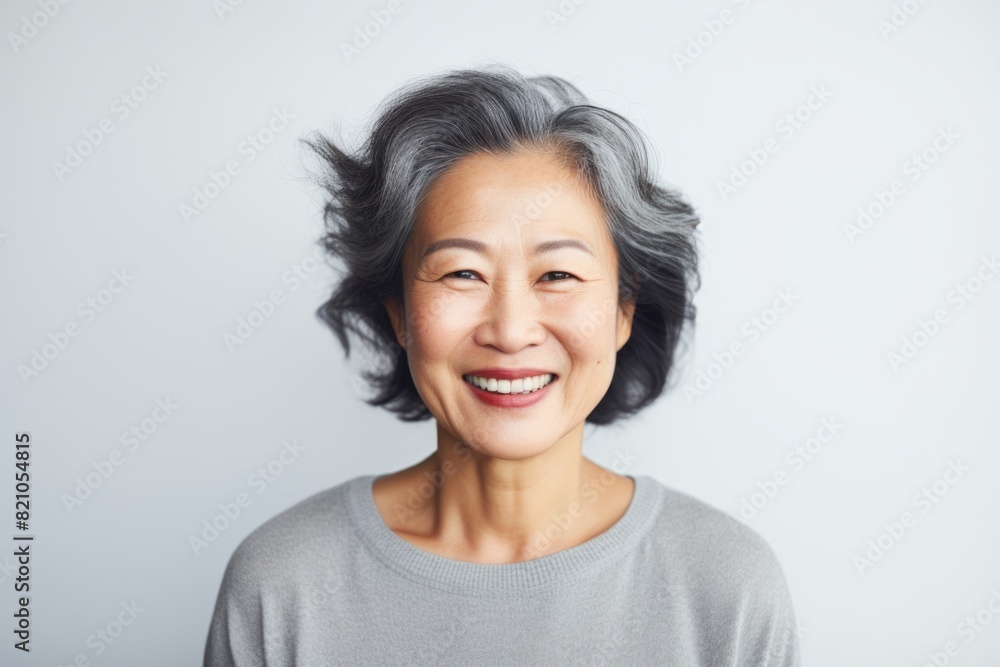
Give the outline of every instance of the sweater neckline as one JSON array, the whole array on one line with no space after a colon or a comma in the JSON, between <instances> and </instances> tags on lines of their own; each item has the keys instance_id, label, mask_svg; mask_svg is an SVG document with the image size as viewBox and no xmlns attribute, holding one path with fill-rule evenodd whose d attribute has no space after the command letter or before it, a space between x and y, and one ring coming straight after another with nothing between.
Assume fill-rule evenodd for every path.
<instances>
[{"instance_id":1,"label":"sweater neckline","mask_svg":"<svg viewBox=\"0 0 1000 667\"><path fill-rule=\"evenodd\" d=\"M376 505L373 492L374 481L383 475L370 474L354 478L348 485L349 510L355 527L374 556L391 569L410 580L431 587L467 595L478 595L503 593L515 595L539 591L562 582L586 576L614 563L634 548L650 530L663 499L662 489L656 480L646 475L626 475L634 481L633 497L625 513L607 530L576 546L518 563L496 564L473 563L437 555L419 548L395 534L384 521Z\"/></svg>"}]
</instances>

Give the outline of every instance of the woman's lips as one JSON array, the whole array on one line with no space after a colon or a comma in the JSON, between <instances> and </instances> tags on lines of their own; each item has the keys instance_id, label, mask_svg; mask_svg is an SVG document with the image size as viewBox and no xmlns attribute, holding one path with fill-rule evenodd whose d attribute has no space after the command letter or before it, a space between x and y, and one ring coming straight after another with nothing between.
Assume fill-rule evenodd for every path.
<instances>
[{"instance_id":1,"label":"woman's lips","mask_svg":"<svg viewBox=\"0 0 1000 667\"><path fill-rule=\"evenodd\" d=\"M491 406L508 408L525 407L535 404L542 399L552 385L557 381L558 377L553 375L552 380L540 388L532 392L519 394L490 392L479 387L464 379L463 382L476 398Z\"/></svg>"},{"instance_id":2,"label":"woman's lips","mask_svg":"<svg viewBox=\"0 0 1000 667\"><path fill-rule=\"evenodd\" d=\"M510 380L532 376L548 375L557 376L557 374L549 370L537 368L491 367L472 370L467 372L467 374L479 377Z\"/></svg>"}]
</instances>

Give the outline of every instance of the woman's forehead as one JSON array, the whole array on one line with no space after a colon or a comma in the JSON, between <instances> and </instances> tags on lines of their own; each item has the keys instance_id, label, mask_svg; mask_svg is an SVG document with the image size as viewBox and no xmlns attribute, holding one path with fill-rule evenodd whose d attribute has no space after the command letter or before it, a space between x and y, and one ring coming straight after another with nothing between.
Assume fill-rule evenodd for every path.
<instances>
[{"instance_id":1,"label":"woman's forehead","mask_svg":"<svg viewBox=\"0 0 1000 667\"><path fill-rule=\"evenodd\" d=\"M549 222L557 225L573 222L573 228L603 221L602 208L574 170L564 165L558 157L545 153L523 151L512 155L475 154L464 158L435 181L429 189L418 212L418 223L426 232L452 230L456 227L475 228L485 226L509 225L543 227Z\"/></svg>"},{"instance_id":2,"label":"woman's forehead","mask_svg":"<svg viewBox=\"0 0 1000 667\"><path fill-rule=\"evenodd\" d=\"M465 156L458 160L437 179L432 187L447 187L456 181L481 183L485 186L530 189L564 187L572 184L579 186L580 174L570 166L562 155L552 150L530 149L521 148L507 153L477 152Z\"/></svg>"}]
</instances>

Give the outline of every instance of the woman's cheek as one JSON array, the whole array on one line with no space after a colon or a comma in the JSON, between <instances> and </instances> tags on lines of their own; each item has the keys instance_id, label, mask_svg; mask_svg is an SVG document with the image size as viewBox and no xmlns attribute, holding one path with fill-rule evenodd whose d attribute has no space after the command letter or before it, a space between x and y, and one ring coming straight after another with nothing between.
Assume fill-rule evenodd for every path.
<instances>
[{"instance_id":1,"label":"woman's cheek","mask_svg":"<svg viewBox=\"0 0 1000 667\"><path fill-rule=\"evenodd\" d=\"M562 337L572 349L585 356L602 357L606 354L605 346L614 344L615 321L614 317L616 306L610 299L601 300L595 299L580 299L573 302L565 302L563 311L557 321L561 322Z\"/></svg>"},{"instance_id":2,"label":"woman's cheek","mask_svg":"<svg viewBox=\"0 0 1000 667\"><path fill-rule=\"evenodd\" d=\"M439 321L442 315L450 306L455 297L439 290L424 289L419 291L415 289L410 296L410 310L408 314L408 325L416 336L423 338L434 334L440 325Z\"/></svg>"},{"instance_id":3,"label":"woman's cheek","mask_svg":"<svg viewBox=\"0 0 1000 667\"><path fill-rule=\"evenodd\" d=\"M474 326L474 318L480 306L473 299L454 291L442 291L432 294L414 293L411 298L412 310L412 324L415 335L415 344L419 345L423 353L432 358L444 356L465 336L466 332Z\"/></svg>"}]
</instances>

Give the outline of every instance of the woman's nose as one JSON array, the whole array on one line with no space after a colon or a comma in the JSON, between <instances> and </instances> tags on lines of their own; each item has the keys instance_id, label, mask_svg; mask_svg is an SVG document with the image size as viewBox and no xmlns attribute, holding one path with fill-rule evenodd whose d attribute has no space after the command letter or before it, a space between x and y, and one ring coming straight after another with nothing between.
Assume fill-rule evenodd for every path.
<instances>
[{"instance_id":1,"label":"woman's nose","mask_svg":"<svg viewBox=\"0 0 1000 667\"><path fill-rule=\"evenodd\" d=\"M546 330L541 318L544 316L542 305L536 295L531 291L530 281L524 279L496 281L491 289L490 295L483 308L474 338L476 344L492 346L506 353L515 353L527 346L540 344L545 340Z\"/></svg>"}]
</instances>

